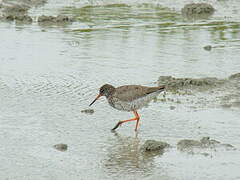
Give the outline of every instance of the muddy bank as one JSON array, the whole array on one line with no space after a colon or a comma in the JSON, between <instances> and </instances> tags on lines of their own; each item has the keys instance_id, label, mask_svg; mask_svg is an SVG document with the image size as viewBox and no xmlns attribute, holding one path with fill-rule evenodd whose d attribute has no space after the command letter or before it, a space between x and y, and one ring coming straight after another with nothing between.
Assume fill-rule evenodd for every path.
<instances>
[{"instance_id":1,"label":"muddy bank","mask_svg":"<svg viewBox=\"0 0 240 180\"><path fill-rule=\"evenodd\" d=\"M157 82L159 86L164 85L165 85L167 90L172 91L180 89L189 89L204 90L208 90L215 87L218 87L225 84L230 83L234 83L230 80L240 80L240 73L236 73L229 76L228 78L224 79L219 79L214 77L198 78L177 78L170 76L160 76Z\"/></svg>"},{"instance_id":2,"label":"muddy bank","mask_svg":"<svg viewBox=\"0 0 240 180\"><path fill-rule=\"evenodd\" d=\"M239 92L240 84L240 73L235 73L224 79L219 79L214 77L198 78L177 78L170 76L160 76L158 80L158 85L166 85L166 96L160 100L164 102L168 101L167 102L179 104L185 104L194 109L198 108L207 107L217 107L217 106L225 108L240 108L240 90ZM171 109L174 110L174 108Z\"/></svg>"},{"instance_id":3,"label":"muddy bank","mask_svg":"<svg viewBox=\"0 0 240 180\"><path fill-rule=\"evenodd\" d=\"M166 85L166 89L171 91L172 90L182 89L187 88L193 88L206 89L224 84L226 80L222 79L218 79L213 77L199 78L175 78L171 76L160 76L158 80L158 85Z\"/></svg>"}]
</instances>

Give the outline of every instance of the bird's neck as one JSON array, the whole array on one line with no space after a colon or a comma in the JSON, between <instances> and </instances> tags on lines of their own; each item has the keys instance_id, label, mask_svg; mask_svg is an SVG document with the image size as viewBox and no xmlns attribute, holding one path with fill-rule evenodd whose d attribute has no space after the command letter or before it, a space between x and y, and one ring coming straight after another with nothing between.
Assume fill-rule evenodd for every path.
<instances>
[{"instance_id":1,"label":"bird's neck","mask_svg":"<svg viewBox=\"0 0 240 180\"><path fill-rule=\"evenodd\" d=\"M107 99L108 98L111 97L115 91L115 89L110 89L112 90L108 90L110 91L105 95Z\"/></svg>"}]
</instances>

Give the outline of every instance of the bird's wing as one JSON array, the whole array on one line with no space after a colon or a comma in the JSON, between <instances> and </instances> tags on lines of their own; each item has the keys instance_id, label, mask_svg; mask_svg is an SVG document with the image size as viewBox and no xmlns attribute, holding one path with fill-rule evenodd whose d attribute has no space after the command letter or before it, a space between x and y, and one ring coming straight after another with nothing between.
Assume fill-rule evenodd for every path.
<instances>
[{"instance_id":1,"label":"bird's wing","mask_svg":"<svg viewBox=\"0 0 240 180\"><path fill-rule=\"evenodd\" d=\"M122 86L118 87L113 95L113 97L117 98L123 101L132 101L136 99L140 98L157 91L164 90L165 87L164 86L158 87L150 87L135 85L128 85L126 86Z\"/></svg>"}]
</instances>

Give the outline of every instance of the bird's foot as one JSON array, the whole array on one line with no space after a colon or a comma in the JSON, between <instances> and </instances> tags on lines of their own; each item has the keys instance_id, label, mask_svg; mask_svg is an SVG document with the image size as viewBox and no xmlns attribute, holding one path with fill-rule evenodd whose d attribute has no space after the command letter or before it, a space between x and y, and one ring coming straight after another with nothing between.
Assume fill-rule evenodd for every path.
<instances>
[{"instance_id":1,"label":"bird's foot","mask_svg":"<svg viewBox=\"0 0 240 180\"><path fill-rule=\"evenodd\" d=\"M122 123L120 120L114 127L113 129L112 127L112 131L116 130Z\"/></svg>"}]
</instances>

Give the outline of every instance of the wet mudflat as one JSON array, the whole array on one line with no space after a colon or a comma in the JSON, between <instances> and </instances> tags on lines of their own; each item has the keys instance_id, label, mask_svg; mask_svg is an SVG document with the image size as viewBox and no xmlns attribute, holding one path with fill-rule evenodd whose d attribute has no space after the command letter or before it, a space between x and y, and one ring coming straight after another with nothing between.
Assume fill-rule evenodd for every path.
<instances>
[{"instance_id":1,"label":"wet mudflat","mask_svg":"<svg viewBox=\"0 0 240 180\"><path fill-rule=\"evenodd\" d=\"M240 154L239 150L240 124L240 75L240 63L239 59L240 35L239 18L240 4L237 0L225 1L209 1L216 11L210 16L194 20L181 16L181 10L189 1L183 1L177 5L174 1L165 1L142 3L123 1L119 4L114 4L110 1L97 1L93 3L82 1L43 2L37 5L33 0L31 6L21 10L21 16L26 15L32 18L31 22L20 22L15 14L11 20L1 20L0 69L0 135L1 147L0 156L1 160L0 175L1 179L147 179L239 179ZM134 132L134 123L123 124L115 134L109 130L119 121L132 117L131 113L115 111L102 99L89 109L88 105L97 95L99 87L106 82L118 86L126 84L139 84L153 86L160 84L169 84L165 96L161 95L146 108L138 112L141 116L139 133ZM158 153L141 152L147 139L169 143L169 147ZM74 19L70 22L62 23L55 18L54 22L39 23L39 18L43 15L53 18L62 15ZM179 148L179 144L194 145L189 149ZM4 5L9 5L9 1L4 1ZM201 139L206 141L203 147ZM209 141L210 146L204 147Z\"/></svg>"}]
</instances>

